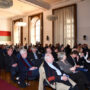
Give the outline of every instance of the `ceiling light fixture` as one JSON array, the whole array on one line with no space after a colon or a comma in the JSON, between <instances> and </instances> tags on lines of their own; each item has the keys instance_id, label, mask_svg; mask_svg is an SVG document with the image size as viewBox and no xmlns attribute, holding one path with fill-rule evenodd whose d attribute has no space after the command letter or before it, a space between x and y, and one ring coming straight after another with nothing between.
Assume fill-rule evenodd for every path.
<instances>
[{"instance_id":1,"label":"ceiling light fixture","mask_svg":"<svg viewBox=\"0 0 90 90\"><path fill-rule=\"evenodd\" d=\"M23 26L23 27L27 25L27 23L25 22L19 22L18 21L17 26Z\"/></svg>"},{"instance_id":2,"label":"ceiling light fixture","mask_svg":"<svg viewBox=\"0 0 90 90\"><path fill-rule=\"evenodd\" d=\"M53 15L48 15L46 18L50 21L54 21L59 18L57 17L59 16Z\"/></svg>"},{"instance_id":3,"label":"ceiling light fixture","mask_svg":"<svg viewBox=\"0 0 90 90\"><path fill-rule=\"evenodd\" d=\"M0 0L0 8L8 8L12 6L13 4L13 0Z\"/></svg>"}]
</instances>

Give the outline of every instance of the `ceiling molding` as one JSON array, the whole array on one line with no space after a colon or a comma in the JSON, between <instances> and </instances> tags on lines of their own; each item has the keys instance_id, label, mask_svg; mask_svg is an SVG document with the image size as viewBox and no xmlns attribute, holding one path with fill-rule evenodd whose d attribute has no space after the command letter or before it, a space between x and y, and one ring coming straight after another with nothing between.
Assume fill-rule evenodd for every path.
<instances>
[{"instance_id":1,"label":"ceiling molding","mask_svg":"<svg viewBox=\"0 0 90 90\"><path fill-rule=\"evenodd\" d=\"M71 0L61 0L57 2L56 2L50 6L56 5L61 3L65 3Z\"/></svg>"},{"instance_id":2,"label":"ceiling molding","mask_svg":"<svg viewBox=\"0 0 90 90\"><path fill-rule=\"evenodd\" d=\"M39 0L18 0L20 1L28 4L32 4L30 3L34 4L34 6L42 7L42 8L46 9L50 9L50 4L47 3L43 1Z\"/></svg>"}]
</instances>

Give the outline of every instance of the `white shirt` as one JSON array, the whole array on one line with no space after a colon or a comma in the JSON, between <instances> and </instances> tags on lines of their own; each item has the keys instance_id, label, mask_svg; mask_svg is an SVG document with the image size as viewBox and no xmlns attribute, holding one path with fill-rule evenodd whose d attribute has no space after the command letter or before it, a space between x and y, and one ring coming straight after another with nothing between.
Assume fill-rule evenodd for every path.
<instances>
[{"instance_id":1,"label":"white shirt","mask_svg":"<svg viewBox=\"0 0 90 90\"><path fill-rule=\"evenodd\" d=\"M57 75L62 75L62 74L59 69L54 66L53 64L49 63L47 63L50 67L56 71Z\"/></svg>"}]
</instances>

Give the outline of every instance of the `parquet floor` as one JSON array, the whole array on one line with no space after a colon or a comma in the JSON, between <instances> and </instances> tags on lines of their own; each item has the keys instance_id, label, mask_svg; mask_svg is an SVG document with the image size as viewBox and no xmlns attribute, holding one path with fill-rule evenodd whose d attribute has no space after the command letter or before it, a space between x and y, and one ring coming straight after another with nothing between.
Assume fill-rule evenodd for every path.
<instances>
[{"instance_id":1,"label":"parquet floor","mask_svg":"<svg viewBox=\"0 0 90 90\"><path fill-rule=\"evenodd\" d=\"M4 80L10 84L20 89L21 90L38 90L38 83L39 81L34 80L36 81L30 81L30 86L29 86L25 88L20 88L17 84L12 81L10 77L10 73L8 73L3 70L1 70L0 73L0 78ZM50 88L46 87L46 90L53 90Z\"/></svg>"}]
</instances>

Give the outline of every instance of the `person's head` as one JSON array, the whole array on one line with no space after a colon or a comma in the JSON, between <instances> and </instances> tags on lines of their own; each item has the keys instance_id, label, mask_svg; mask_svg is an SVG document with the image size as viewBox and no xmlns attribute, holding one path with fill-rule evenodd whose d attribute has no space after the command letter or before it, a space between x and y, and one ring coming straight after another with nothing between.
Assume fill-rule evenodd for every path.
<instances>
[{"instance_id":1,"label":"person's head","mask_svg":"<svg viewBox=\"0 0 90 90\"><path fill-rule=\"evenodd\" d=\"M71 52L71 54L72 58L76 58L79 54L78 51L75 50Z\"/></svg>"},{"instance_id":2,"label":"person's head","mask_svg":"<svg viewBox=\"0 0 90 90\"><path fill-rule=\"evenodd\" d=\"M51 54L52 52L51 48L49 47L47 48L46 49L46 53L47 53Z\"/></svg>"},{"instance_id":3,"label":"person's head","mask_svg":"<svg viewBox=\"0 0 90 90\"><path fill-rule=\"evenodd\" d=\"M23 48L23 49L20 50L20 53L21 57L25 59L26 57L27 59L27 50Z\"/></svg>"},{"instance_id":4,"label":"person's head","mask_svg":"<svg viewBox=\"0 0 90 90\"><path fill-rule=\"evenodd\" d=\"M48 54L50 53L46 54L45 55L45 61L48 63L53 63L54 59L52 55L53 54Z\"/></svg>"},{"instance_id":5,"label":"person's head","mask_svg":"<svg viewBox=\"0 0 90 90\"><path fill-rule=\"evenodd\" d=\"M61 51L65 50L64 49L64 45L61 45Z\"/></svg>"},{"instance_id":6,"label":"person's head","mask_svg":"<svg viewBox=\"0 0 90 90\"><path fill-rule=\"evenodd\" d=\"M64 53L60 53L59 59L65 61L66 59L66 54Z\"/></svg>"},{"instance_id":7,"label":"person's head","mask_svg":"<svg viewBox=\"0 0 90 90\"><path fill-rule=\"evenodd\" d=\"M9 47L11 48L7 48L7 55L12 56L13 52L13 48Z\"/></svg>"},{"instance_id":8,"label":"person's head","mask_svg":"<svg viewBox=\"0 0 90 90\"><path fill-rule=\"evenodd\" d=\"M32 47L31 49L33 53L36 53L37 49L36 47Z\"/></svg>"},{"instance_id":9,"label":"person's head","mask_svg":"<svg viewBox=\"0 0 90 90\"><path fill-rule=\"evenodd\" d=\"M80 52L82 53L79 53L80 57L84 57L84 52Z\"/></svg>"},{"instance_id":10,"label":"person's head","mask_svg":"<svg viewBox=\"0 0 90 90\"><path fill-rule=\"evenodd\" d=\"M54 52L58 53L58 48L56 48L55 47Z\"/></svg>"}]
</instances>

